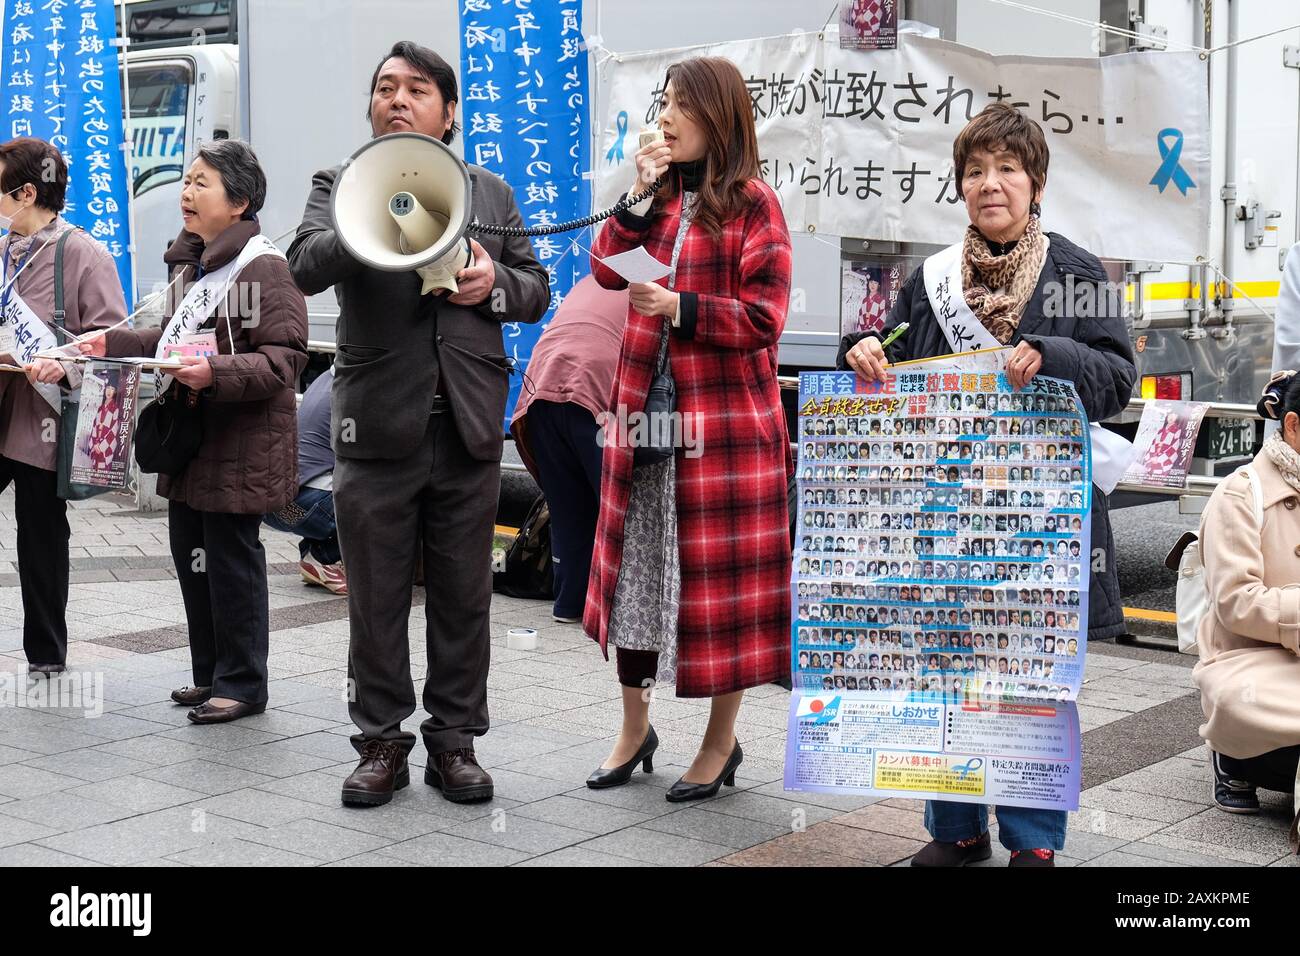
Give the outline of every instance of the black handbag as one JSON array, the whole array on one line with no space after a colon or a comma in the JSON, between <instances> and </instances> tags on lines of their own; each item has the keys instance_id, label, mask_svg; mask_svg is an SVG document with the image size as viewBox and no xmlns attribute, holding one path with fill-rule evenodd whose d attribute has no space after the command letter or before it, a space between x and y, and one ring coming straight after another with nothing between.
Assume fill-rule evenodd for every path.
<instances>
[{"instance_id":1,"label":"black handbag","mask_svg":"<svg viewBox=\"0 0 1300 956\"><path fill-rule=\"evenodd\" d=\"M137 423L135 437L135 460L143 472L174 476L179 475L198 452L202 439L202 410L198 393L174 381L170 388L142 409Z\"/></svg>"},{"instance_id":2,"label":"black handbag","mask_svg":"<svg viewBox=\"0 0 1300 956\"><path fill-rule=\"evenodd\" d=\"M645 410L646 427L642 432L642 439L634 449L634 465L646 465L658 463L672 457L679 445L679 426L676 413L676 396L675 381L668 363L668 320L665 319L655 375L648 390Z\"/></svg>"}]
</instances>

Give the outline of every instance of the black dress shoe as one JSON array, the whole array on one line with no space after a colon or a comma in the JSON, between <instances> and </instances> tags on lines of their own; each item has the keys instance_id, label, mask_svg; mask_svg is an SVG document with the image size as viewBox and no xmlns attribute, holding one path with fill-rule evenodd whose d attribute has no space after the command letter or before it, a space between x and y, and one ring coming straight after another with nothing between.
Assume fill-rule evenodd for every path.
<instances>
[{"instance_id":1,"label":"black dress shoe","mask_svg":"<svg viewBox=\"0 0 1300 956\"><path fill-rule=\"evenodd\" d=\"M28 675L37 675L50 676L65 672L66 668L64 664L29 664L28 669Z\"/></svg>"},{"instance_id":2,"label":"black dress shoe","mask_svg":"<svg viewBox=\"0 0 1300 956\"><path fill-rule=\"evenodd\" d=\"M914 867L961 867L973 862L988 860L992 856L990 834L986 831L978 837L957 842L948 842L933 840L914 855L910 865ZM1020 865L1030 865L1026 862Z\"/></svg>"},{"instance_id":3,"label":"black dress shoe","mask_svg":"<svg viewBox=\"0 0 1300 956\"><path fill-rule=\"evenodd\" d=\"M735 786L735 772L744 758L738 739L720 775L710 783L690 783L681 778L671 786L664 796L670 802L682 802L707 798L715 795L724 783L728 786Z\"/></svg>"},{"instance_id":4,"label":"black dress shoe","mask_svg":"<svg viewBox=\"0 0 1300 956\"><path fill-rule=\"evenodd\" d=\"M494 791L492 777L479 766L472 748L462 748L434 754L426 766L425 783L440 790L448 801L459 803L483 801L492 799Z\"/></svg>"},{"instance_id":5,"label":"black dress shoe","mask_svg":"<svg viewBox=\"0 0 1300 956\"><path fill-rule=\"evenodd\" d=\"M396 742L372 739L365 742L360 753L360 762L354 771L345 779L342 789L342 803L350 805L377 806L387 804L392 800L394 792L409 786L409 770L406 752Z\"/></svg>"},{"instance_id":6,"label":"black dress shoe","mask_svg":"<svg viewBox=\"0 0 1300 956\"><path fill-rule=\"evenodd\" d=\"M209 685L204 687L185 687L171 692L170 696L172 700L178 704L195 707L206 702L212 695L212 689Z\"/></svg>"},{"instance_id":7,"label":"black dress shoe","mask_svg":"<svg viewBox=\"0 0 1300 956\"><path fill-rule=\"evenodd\" d=\"M211 724L228 722L264 712L266 708L266 703L254 704L242 702L221 706L213 704L208 700L188 712L188 720L200 724Z\"/></svg>"},{"instance_id":8,"label":"black dress shoe","mask_svg":"<svg viewBox=\"0 0 1300 956\"><path fill-rule=\"evenodd\" d=\"M1054 851L1045 848L1011 851L1008 867L1024 867L1055 868Z\"/></svg>"},{"instance_id":9,"label":"black dress shoe","mask_svg":"<svg viewBox=\"0 0 1300 956\"><path fill-rule=\"evenodd\" d=\"M660 741L651 725L643 742L637 752L631 759L619 766L611 768L597 768L586 781L587 788L602 789L625 784L630 780L638 763L643 764L643 770L647 773L653 772L652 758Z\"/></svg>"}]
</instances>

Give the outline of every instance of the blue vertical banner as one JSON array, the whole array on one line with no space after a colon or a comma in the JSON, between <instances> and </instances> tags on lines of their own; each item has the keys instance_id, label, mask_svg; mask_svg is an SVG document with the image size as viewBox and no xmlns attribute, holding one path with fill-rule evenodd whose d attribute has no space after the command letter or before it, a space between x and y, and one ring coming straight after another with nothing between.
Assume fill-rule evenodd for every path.
<instances>
[{"instance_id":1,"label":"blue vertical banner","mask_svg":"<svg viewBox=\"0 0 1300 956\"><path fill-rule=\"evenodd\" d=\"M535 5L531 0L460 0L461 64L465 159L501 176L512 187L526 225L539 226L586 216L590 208L590 182L582 176L590 167L588 54L583 42L581 0L546 0ZM545 325L569 291L589 270L589 234L579 233L533 238L535 253L550 275L551 303L547 314L539 325L505 324L506 349L523 372ZM523 383L523 375L513 376L507 409L507 424Z\"/></svg>"},{"instance_id":2,"label":"blue vertical banner","mask_svg":"<svg viewBox=\"0 0 1300 956\"><path fill-rule=\"evenodd\" d=\"M114 257L129 306L133 298L129 252L128 182L123 148L123 114L117 49L111 42L116 35L113 0L0 0L6 5L0 27L0 90L5 108L0 117L0 139L28 136L48 140L60 150L68 164L69 180L63 217L103 243Z\"/></svg>"}]
</instances>

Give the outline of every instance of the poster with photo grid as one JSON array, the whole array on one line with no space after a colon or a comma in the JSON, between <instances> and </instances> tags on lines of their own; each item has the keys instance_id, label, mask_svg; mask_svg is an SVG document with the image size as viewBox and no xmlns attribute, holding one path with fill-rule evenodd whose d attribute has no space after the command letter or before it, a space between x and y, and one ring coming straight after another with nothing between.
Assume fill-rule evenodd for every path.
<instances>
[{"instance_id":1,"label":"poster with photo grid","mask_svg":"<svg viewBox=\"0 0 1300 956\"><path fill-rule=\"evenodd\" d=\"M894 366L882 382L868 384L852 373L803 373L800 383L797 528L792 587L792 694L785 774L786 789L873 794L1068 809L1078 807L1080 740L1076 701L1082 680L1087 631L1091 489L1088 423L1071 384L1041 376L1017 392L997 370L963 371L959 360Z\"/></svg>"}]
</instances>

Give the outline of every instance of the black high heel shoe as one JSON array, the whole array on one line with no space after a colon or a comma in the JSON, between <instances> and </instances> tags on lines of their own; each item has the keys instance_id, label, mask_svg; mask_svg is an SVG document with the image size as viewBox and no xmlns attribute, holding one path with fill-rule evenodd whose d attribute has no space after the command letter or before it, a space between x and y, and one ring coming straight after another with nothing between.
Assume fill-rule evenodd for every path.
<instances>
[{"instance_id":1,"label":"black high heel shoe","mask_svg":"<svg viewBox=\"0 0 1300 956\"><path fill-rule=\"evenodd\" d=\"M666 792L665 797L669 802L682 802L707 798L715 795L724 783L728 786L735 787L735 772L743 760L743 754L738 739L720 775L710 783L690 783L681 778Z\"/></svg>"},{"instance_id":2,"label":"black high heel shoe","mask_svg":"<svg viewBox=\"0 0 1300 956\"><path fill-rule=\"evenodd\" d=\"M659 744L654 728L650 725L645 739L635 755L628 761L618 767L610 768L598 768L587 778L586 785L592 789L603 789L625 784L630 780L637 764L643 764L643 770L647 773L653 772L652 758Z\"/></svg>"}]
</instances>

